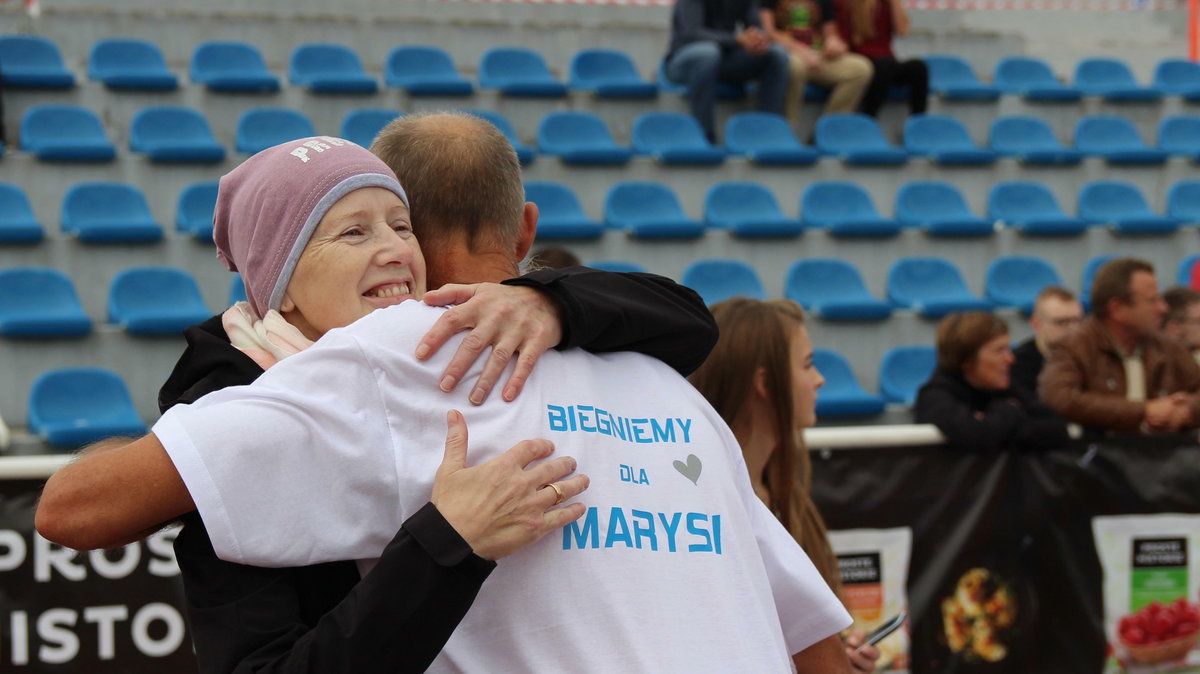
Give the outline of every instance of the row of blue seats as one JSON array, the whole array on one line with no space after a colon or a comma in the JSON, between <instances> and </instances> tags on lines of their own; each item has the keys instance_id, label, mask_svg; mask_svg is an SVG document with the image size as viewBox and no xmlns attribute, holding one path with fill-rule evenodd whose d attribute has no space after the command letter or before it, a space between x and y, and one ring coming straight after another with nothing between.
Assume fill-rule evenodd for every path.
<instances>
[{"instance_id":1,"label":"row of blue seats","mask_svg":"<svg viewBox=\"0 0 1200 674\"><path fill-rule=\"evenodd\" d=\"M205 304L195 279L184 270L170 267L136 267L121 271L114 278L109 288L106 321L136 335L179 335L185 328L208 318L212 313ZM77 337L91 334L94 322L84 311L72 281L59 270L35 267L18 267L0 270L0 335L18 338ZM240 277L235 277L230 291L230 303L246 297Z\"/></svg>"},{"instance_id":2,"label":"row of blue seats","mask_svg":"<svg viewBox=\"0 0 1200 674\"><path fill-rule=\"evenodd\" d=\"M1036 101L1076 101L1086 94L1119 101L1154 101L1165 95L1180 95L1192 100L1200 99L1200 65L1178 59L1166 59L1157 65L1152 86L1141 86L1125 62L1109 58L1088 58L1077 63L1072 85L1063 84L1043 60L1026 57L1007 57L997 63L992 84L983 83L964 59L951 55L927 55L931 90L950 100L994 100L1002 94L1017 94ZM88 58L88 77L114 88L173 89L179 85L157 46L143 39L103 39L94 45ZM280 79L269 71L259 49L245 42L214 41L197 45L191 60L191 80L218 91L276 91ZM320 92L369 93L377 90L378 82L366 73L357 54L350 47L324 43L298 45L290 57L289 82ZM659 76L659 82L643 81L629 55L612 49L584 49L573 55L569 68L569 87L603 96L627 98L654 97L661 87L674 92L680 88ZM499 47L486 50L479 63L479 86L515 96L565 97L568 85L554 77L541 54L525 47ZM470 95L474 85L458 72L449 54L435 46L405 46L391 50L385 63L385 83L417 95ZM0 37L0 58L5 64L8 86L60 88L74 86L74 75L66 68L56 44L46 38L20 35ZM726 90L726 97L740 96L740 89Z\"/></svg>"},{"instance_id":3,"label":"row of blue seats","mask_svg":"<svg viewBox=\"0 0 1200 674\"><path fill-rule=\"evenodd\" d=\"M772 192L760 184L745 182L718 183L710 188L704 202L704 221L688 218L671 188L657 183L636 181L617 183L607 193L603 224L586 216L571 188L555 182L533 181L526 184L526 197L540 207L539 239L591 239L601 237L606 229L625 231L637 239L694 239L702 236L707 229L724 229L739 237L770 238L797 236L809 229L820 229L840 237L891 237L908 228L920 229L932 236L989 236L999 227L1011 227L1027 235L1069 236L1083 234L1090 226L1106 226L1119 233L1163 234L1200 221L1200 180L1181 180L1168 189L1166 214L1153 213L1139 189L1127 181L1089 181L1080 189L1078 217L1067 215L1045 184L1029 181L998 182L989 189L987 217L973 214L958 188L943 181L915 181L902 186L896 195L895 218L883 218L864 188L848 181L820 181L807 184L799 200L799 217L784 214Z\"/></svg>"},{"instance_id":4,"label":"row of blue seats","mask_svg":"<svg viewBox=\"0 0 1200 674\"><path fill-rule=\"evenodd\" d=\"M1165 214L1154 213L1138 188L1129 182L1108 180L1087 182L1080 188L1077 217L1066 214L1048 188L1034 181L999 182L989 189L987 217L973 214L958 188L944 181L915 181L901 186L896 195L895 218L883 217L864 188L848 181L818 181L807 184L799 200L799 216L785 215L771 190L752 182L724 182L713 185L705 197L703 221L689 218L671 188L655 182L628 181L615 184L607 193L603 221L588 218L571 187L550 181L529 181L525 186L527 199L539 205L539 240L591 240L601 238L607 230L623 231L638 239L696 239L710 229L726 231L743 238L777 238L798 236L810 229L827 231L835 237L894 237L905 229L920 229L932 236L990 236L1000 227L1011 227L1026 235L1072 236L1082 234L1091 226L1107 226L1117 233L1166 234L1200 221L1200 180L1182 180L1169 187ZM85 182L74 185L63 195L61 231L88 243L142 243L160 241L165 231L152 215L143 193L131 184L115 182ZM46 238L24 192L16 185L0 182L0 244L34 244ZM218 182L204 181L186 186L177 198L175 230L210 243Z\"/></svg>"},{"instance_id":5,"label":"row of blue seats","mask_svg":"<svg viewBox=\"0 0 1200 674\"><path fill-rule=\"evenodd\" d=\"M812 165L821 155L837 157L852 165L900 165L917 156L945 165L988 165L1005 156L1031 164L1076 165L1087 156L1101 157L1113 164L1161 164L1172 156L1200 158L1200 116L1169 116L1160 121L1156 147L1145 143L1130 120L1110 115L1084 116L1076 124L1074 148L1061 144L1045 120L1027 116L999 117L992 122L988 149L975 145L961 121L946 115L916 115L905 120L902 148L889 144L875 119L859 114L829 114L817 120L814 148L801 143L785 119L771 113L745 112L731 116L726 125L724 147L709 143L695 119L679 112L645 112L635 119L630 147L617 144L603 119L591 112L550 112L540 120L536 150L521 143L507 117L492 111L473 110L504 131L524 164L539 154L558 157L566 164L625 165L635 156L649 156L666 165L716 165L732 154L763 165ZM58 161L109 161L116 157L116 148L108 138L98 116L86 108L68 105L37 105L25 110L20 127L20 147L42 159ZM137 111L130 124L130 151L164 162L219 162L225 158L225 148L217 142L205 117L189 107L153 106ZM284 108L265 107L247 110L238 119L235 142L238 151L249 155L285 141L317 135L314 125L304 113ZM382 127L403 113L389 109L366 108L352 111L343 118L339 135L367 147Z\"/></svg>"},{"instance_id":6,"label":"row of blue seats","mask_svg":"<svg viewBox=\"0 0 1200 674\"><path fill-rule=\"evenodd\" d=\"M782 295L797 302L818 319L836 321L884 320L897 309L908 309L928 318L939 318L950 312L1015 308L1029 314L1038 293L1048 285L1065 285L1051 262L1034 256L1004 256L992 259L985 273L983 298L970 292L959 270L949 261L932 257L902 258L894 262L887 276L886 301L871 296L859 272L851 263L835 258L805 258L790 265ZM108 292L107 321L135 335L173 335L211 315L195 280L186 271L169 267L135 267L117 273ZM71 279L59 270L21 266L0 271L0 335L17 338L76 337L90 334L94 323L82 307ZM708 305L739 296L765 299L770 296L754 268L738 260L708 259L692 262L684 271L679 282L696 290ZM1116 255L1101 255L1087 261L1080 289L1086 301L1096 269ZM1198 255L1190 255L1179 264L1178 282L1186 286ZM614 271L645 271L633 264L598 260L591 265ZM239 275L232 276L228 303L245 300L245 290Z\"/></svg>"},{"instance_id":7,"label":"row of blue seats","mask_svg":"<svg viewBox=\"0 0 1200 674\"><path fill-rule=\"evenodd\" d=\"M989 262L984 279L984 294L981 298L970 291L957 267L949 261L934 257L907 257L896 260L889 269L885 301L871 295L857 269L847 261L835 258L807 258L793 263L788 270L782 296L795 301L817 318L833 321L884 320L897 309L912 310L927 318L937 319L951 312L1015 308L1026 314L1031 313L1036 296L1047 286L1067 287L1055 268L1048 260L1034 256L999 256ZM681 283L696 290L708 305L739 296L763 299L770 297L755 269L742 261L727 259L707 259L694 261L686 267L680 279ZM1094 277L1099 267L1118 256L1107 254L1089 258L1084 268L1079 295L1086 307ZM1184 257L1177 268L1177 283L1188 286L1193 268L1200 254ZM590 266L615 271L646 271L639 266L619 261L596 261Z\"/></svg>"},{"instance_id":8,"label":"row of blue seats","mask_svg":"<svg viewBox=\"0 0 1200 674\"><path fill-rule=\"evenodd\" d=\"M28 402L28 430L56 449L72 449L113 436L140 436L148 429L135 410L127 385L118 373L102 368L75 367L47 371L38 376L31 387ZM887 402L911 405L919 388L934 370L935 358L933 347L921 346L898 346L885 353L880 365L880 395L868 393L858 384L848 361L836 351L820 348L814 350L813 362L827 382L818 393L817 414L822 417L852 417L879 414Z\"/></svg>"}]
</instances>

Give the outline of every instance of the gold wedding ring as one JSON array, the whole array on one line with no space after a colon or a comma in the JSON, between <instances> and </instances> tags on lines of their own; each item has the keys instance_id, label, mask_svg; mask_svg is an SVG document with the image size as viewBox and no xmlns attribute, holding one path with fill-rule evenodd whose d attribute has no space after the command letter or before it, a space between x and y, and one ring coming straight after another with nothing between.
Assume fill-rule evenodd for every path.
<instances>
[{"instance_id":1,"label":"gold wedding ring","mask_svg":"<svg viewBox=\"0 0 1200 674\"><path fill-rule=\"evenodd\" d=\"M555 500L553 504L551 504L555 506L563 502L564 498L564 495L561 489L557 484L553 483L549 483L545 486L554 490L556 496Z\"/></svg>"}]
</instances>

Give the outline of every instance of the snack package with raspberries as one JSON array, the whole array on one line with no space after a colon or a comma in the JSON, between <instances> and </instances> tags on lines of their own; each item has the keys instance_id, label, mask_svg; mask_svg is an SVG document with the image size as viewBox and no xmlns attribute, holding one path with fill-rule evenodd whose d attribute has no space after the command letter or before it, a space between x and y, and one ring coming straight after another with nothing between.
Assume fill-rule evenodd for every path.
<instances>
[{"instance_id":1,"label":"snack package with raspberries","mask_svg":"<svg viewBox=\"0 0 1200 674\"><path fill-rule=\"evenodd\" d=\"M1104 575L1105 626L1110 653L1105 673L1154 674L1160 672L1200 672L1200 516L1176 514L1098 517L1093 519L1092 527Z\"/></svg>"}]
</instances>

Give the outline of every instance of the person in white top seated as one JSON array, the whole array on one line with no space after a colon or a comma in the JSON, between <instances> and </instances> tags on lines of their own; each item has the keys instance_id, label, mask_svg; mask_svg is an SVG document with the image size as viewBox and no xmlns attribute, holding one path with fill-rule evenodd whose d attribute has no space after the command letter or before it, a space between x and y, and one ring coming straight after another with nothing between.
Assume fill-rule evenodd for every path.
<instances>
[{"instance_id":1,"label":"person in white top seated","mask_svg":"<svg viewBox=\"0 0 1200 674\"><path fill-rule=\"evenodd\" d=\"M754 494L736 440L715 412L677 372L650 357L626 353L595 355L576 350L545 353L515 402L490 401L472 409L466 390L444 394L437 379L452 357L450 348L418 361L414 346L445 311L408 300L327 332L315 345L275 365L251 386L228 388L168 412L143 441L165 449L204 519L215 550L227 561L285 567L356 558L365 574L402 522L426 501L441 455L447 408L466 409L473 437L487 439L471 448L471 457L485 461L521 438L544 437L572 456L591 482L583 516L562 531L513 554L493 574L429 671L711 672L788 672L796 661L804 672L850 671L836 636L851 620L801 549ZM411 124L425 124L424 135L460 143L472 134L494 133L468 117L432 116ZM515 271L518 246L501 238L492 244L501 279ZM520 191L519 166L509 150L496 177L510 189ZM532 240L534 220L514 228L522 239ZM472 365L465 378L475 378L487 363ZM516 224L529 220L518 211L509 215ZM425 146L431 161L444 154Z\"/></svg>"}]
</instances>

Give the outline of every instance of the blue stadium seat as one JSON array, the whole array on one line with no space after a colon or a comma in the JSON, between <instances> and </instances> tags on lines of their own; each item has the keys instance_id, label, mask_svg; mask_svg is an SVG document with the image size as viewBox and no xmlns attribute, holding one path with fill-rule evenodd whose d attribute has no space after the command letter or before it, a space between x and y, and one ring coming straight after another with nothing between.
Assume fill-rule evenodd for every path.
<instances>
[{"instance_id":1,"label":"blue stadium seat","mask_svg":"<svg viewBox=\"0 0 1200 674\"><path fill-rule=\"evenodd\" d=\"M226 41L212 41L199 44L192 54L190 77L193 82L206 85L210 89L216 91L272 92L279 90L279 78L268 71L263 57L257 48L247 43Z\"/></svg>"},{"instance_id":2,"label":"blue stadium seat","mask_svg":"<svg viewBox=\"0 0 1200 674\"><path fill-rule=\"evenodd\" d=\"M291 84L309 87L313 92L326 93L349 93L364 94L375 93L378 89L378 82L366 73L357 54L349 48L342 45L319 43L298 45L291 54L289 78Z\"/></svg>"},{"instance_id":3,"label":"blue stadium seat","mask_svg":"<svg viewBox=\"0 0 1200 674\"><path fill-rule=\"evenodd\" d=\"M7 35L0 38L0 61L3 65L4 87L10 88L67 89L74 87L75 83L74 75L64 66L61 54L56 44L47 38L31 35Z\"/></svg>"},{"instance_id":4,"label":"blue stadium seat","mask_svg":"<svg viewBox=\"0 0 1200 674\"><path fill-rule=\"evenodd\" d=\"M998 306L1018 308L1027 315L1032 313L1036 297L1044 288L1051 285L1063 286L1062 279L1052 265L1042 258L1029 256L1003 256L994 259L989 263L985 278L985 295Z\"/></svg>"},{"instance_id":5,"label":"blue stadium seat","mask_svg":"<svg viewBox=\"0 0 1200 674\"><path fill-rule=\"evenodd\" d=\"M29 107L23 115L20 127L20 142L23 149L36 155L39 159L61 161L112 161L116 154L115 147L108 139L97 115L86 108L76 106L47 104Z\"/></svg>"},{"instance_id":6,"label":"blue stadium seat","mask_svg":"<svg viewBox=\"0 0 1200 674\"><path fill-rule=\"evenodd\" d=\"M1111 226L1115 232L1145 234L1175 232L1182 223L1174 217L1158 215L1151 210L1141 192L1132 184L1121 181L1108 180L1087 182L1080 190L1078 211L1080 217L1091 224Z\"/></svg>"},{"instance_id":7,"label":"blue stadium seat","mask_svg":"<svg viewBox=\"0 0 1200 674\"><path fill-rule=\"evenodd\" d=\"M19 186L7 183L0 183L0 244L28 244L43 241L44 231L34 214L27 196Z\"/></svg>"},{"instance_id":8,"label":"blue stadium seat","mask_svg":"<svg viewBox=\"0 0 1200 674\"><path fill-rule=\"evenodd\" d=\"M978 310L989 311L994 308L991 301L978 297L971 293L957 268L950 261L933 257L909 257L897 260L890 268L887 280L887 291L890 302L899 307L910 308L928 318L939 319L952 312Z\"/></svg>"},{"instance_id":9,"label":"blue stadium seat","mask_svg":"<svg viewBox=\"0 0 1200 674\"><path fill-rule=\"evenodd\" d=\"M385 66L385 79L387 86L403 89L410 95L457 96L468 96L474 93L474 85L457 71L449 55L440 47L421 45L395 47L389 54Z\"/></svg>"},{"instance_id":10,"label":"blue stadium seat","mask_svg":"<svg viewBox=\"0 0 1200 674\"><path fill-rule=\"evenodd\" d=\"M680 283L695 290L708 306L735 297L744 297L760 300L767 300L767 295L756 271L746 263L737 260L725 259L705 259L692 262L684 269Z\"/></svg>"},{"instance_id":11,"label":"blue stadium seat","mask_svg":"<svg viewBox=\"0 0 1200 674\"><path fill-rule=\"evenodd\" d=\"M657 183L631 181L618 183L609 190L605 202L605 221L608 228L626 231L635 238L650 239L696 239L704 235L704 224L686 217L674 193L669 188Z\"/></svg>"},{"instance_id":12,"label":"blue stadium seat","mask_svg":"<svg viewBox=\"0 0 1200 674\"><path fill-rule=\"evenodd\" d=\"M565 97L567 92L566 85L554 78L541 55L531 49L519 47L500 47L486 50L482 55L479 68L480 88L498 90L505 95L525 97Z\"/></svg>"},{"instance_id":13,"label":"blue stadium seat","mask_svg":"<svg viewBox=\"0 0 1200 674\"><path fill-rule=\"evenodd\" d=\"M1075 149L1066 147L1058 141L1049 125L1043 119L1027 116L1010 116L995 119L990 127L989 142L992 149L1001 155L1015 158L1026 164L1045 165L1078 165L1083 158L1083 153Z\"/></svg>"},{"instance_id":14,"label":"blue stadium seat","mask_svg":"<svg viewBox=\"0 0 1200 674\"><path fill-rule=\"evenodd\" d=\"M816 412L818 418L835 417L852 417L873 416L881 413L885 407L885 400L880 396L868 393L862 388L855 377L848 361L841 354L829 349L820 348L813 351L813 365L824 378L825 384L817 391Z\"/></svg>"},{"instance_id":15,"label":"blue stadium seat","mask_svg":"<svg viewBox=\"0 0 1200 674\"><path fill-rule=\"evenodd\" d=\"M1103 157L1109 164L1160 164L1166 161L1169 155L1166 151L1150 147L1144 142L1131 122L1121 117L1106 115L1096 115L1082 118L1077 123L1075 133L1075 146L1086 155Z\"/></svg>"},{"instance_id":16,"label":"blue stadium seat","mask_svg":"<svg viewBox=\"0 0 1200 674\"><path fill-rule=\"evenodd\" d=\"M900 346L892 348L885 352L881 362L879 379L881 393L887 401L912 406L915 402L918 391L929 379L936 368L936 349L931 346Z\"/></svg>"},{"instance_id":17,"label":"blue stadium seat","mask_svg":"<svg viewBox=\"0 0 1200 674\"><path fill-rule=\"evenodd\" d=\"M1163 118L1160 122L1158 130L1158 147L1162 150L1176 156L1184 156L1200 161L1200 116L1170 116Z\"/></svg>"},{"instance_id":18,"label":"blue stadium seat","mask_svg":"<svg viewBox=\"0 0 1200 674\"><path fill-rule=\"evenodd\" d=\"M587 217L570 187L559 183L539 181L532 181L525 184L525 199L537 205L539 212L537 231L537 240L582 239L597 239L603 236L604 225Z\"/></svg>"},{"instance_id":19,"label":"blue stadium seat","mask_svg":"<svg viewBox=\"0 0 1200 674\"><path fill-rule=\"evenodd\" d=\"M704 207L704 218L710 227L729 230L735 236L751 238L764 238L798 236L804 228L798 219L784 216L773 194L765 187L757 183L741 182L715 183L707 192Z\"/></svg>"},{"instance_id":20,"label":"blue stadium seat","mask_svg":"<svg viewBox=\"0 0 1200 674\"><path fill-rule=\"evenodd\" d=\"M366 108L351 111L344 116L340 129L340 137L355 143L363 147L369 148L375 137L388 123L404 114L397 110L382 108Z\"/></svg>"},{"instance_id":21,"label":"blue stadium seat","mask_svg":"<svg viewBox=\"0 0 1200 674\"><path fill-rule=\"evenodd\" d=\"M236 136L236 150L251 155L284 142L314 136L316 132L310 120L302 113L291 109L266 107L247 110L238 118Z\"/></svg>"},{"instance_id":22,"label":"blue stadium seat","mask_svg":"<svg viewBox=\"0 0 1200 674\"><path fill-rule=\"evenodd\" d=\"M1166 198L1167 206L1166 210L1168 215L1177 219L1183 224L1200 224L1200 180L1180 180L1170 186Z\"/></svg>"},{"instance_id":23,"label":"blue stadium seat","mask_svg":"<svg viewBox=\"0 0 1200 674\"><path fill-rule=\"evenodd\" d=\"M1007 94L1019 94L1029 101L1050 102L1072 102L1080 100L1082 93L1078 89L1065 85L1058 80L1049 66L1040 59L1028 57L1006 57L997 62L994 79L997 87Z\"/></svg>"},{"instance_id":24,"label":"blue stadium seat","mask_svg":"<svg viewBox=\"0 0 1200 674\"><path fill-rule=\"evenodd\" d=\"M658 95L658 86L654 83L643 80L639 75L631 58L625 53L609 49L582 49L572 57L569 69L569 81L572 89L593 92L597 97L612 98L652 98Z\"/></svg>"},{"instance_id":25,"label":"blue stadium seat","mask_svg":"<svg viewBox=\"0 0 1200 674\"><path fill-rule=\"evenodd\" d=\"M816 147L821 153L838 157L848 164L865 165L897 165L906 163L909 157L907 152L890 144L886 141L876 120L864 114L825 114L816 121L815 138Z\"/></svg>"},{"instance_id":26,"label":"blue stadium seat","mask_svg":"<svg viewBox=\"0 0 1200 674\"><path fill-rule=\"evenodd\" d=\"M724 162L727 153L708 142L698 122L688 114L666 112L651 112L640 114L634 122L632 137L634 150L640 154L652 156L661 163L671 165L677 164L714 165Z\"/></svg>"},{"instance_id":27,"label":"blue stadium seat","mask_svg":"<svg viewBox=\"0 0 1200 674\"><path fill-rule=\"evenodd\" d=\"M985 84L979 80L969 64L960 57L946 54L928 55L922 57L928 67L930 91L937 93L947 100L978 101L996 101L999 97L1000 91L997 87Z\"/></svg>"},{"instance_id":28,"label":"blue stadium seat","mask_svg":"<svg viewBox=\"0 0 1200 674\"><path fill-rule=\"evenodd\" d=\"M91 330L92 322L84 312L71 280L59 270L28 267L0 269L0 334L9 337L62 337L87 335Z\"/></svg>"},{"instance_id":29,"label":"blue stadium seat","mask_svg":"<svg viewBox=\"0 0 1200 674\"><path fill-rule=\"evenodd\" d=\"M918 228L933 236L984 236L994 234L995 221L977 216L971 212L959 190L950 183L935 181L916 181L902 185L896 196L896 218L903 226Z\"/></svg>"},{"instance_id":30,"label":"blue stadium seat","mask_svg":"<svg viewBox=\"0 0 1200 674\"><path fill-rule=\"evenodd\" d=\"M1127 64L1117 59L1101 58L1082 59L1076 66L1075 75L1075 86L1088 95L1104 96L1105 100L1127 102L1150 102L1160 100L1162 95L1158 89L1151 87L1145 87L1138 84Z\"/></svg>"},{"instance_id":31,"label":"blue stadium seat","mask_svg":"<svg viewBox=\"0 0 1200 674\"><path fill-rule=\"evenodd\" d=\"M102 82L106 86L113 89L148 90L174 90L178 88L178 77L167 68L164 57L157 46L146 40L113 38L99 40L92 47L88 61L88 76L90 80Z\"/></svg>"},{"instance_id":32,"label":"blue stadium seat","mask_svg":"<svg viewBox=\"0 0 1200 674\"><path fill-rule=\"evenodd\" d=\"M230 306L239 302L243 302L248 301L247 295L243 278L238 273L234 273L230 288L229 301Z\"/></svg>"},{"instance_id":33,"label":"blue stadium seat","mask_svg":"<svg viewBox=\"0 0 1200 674\"><path fill-rule=\"evenodd\" d=\"M824 320L881 320L891 316L893 309L891 305L870 295L858 271L848 262L835 258L811 258L800 260L792 264L788 271L784 296L796 302L813 315Z\"/></svg>"},{"instance_id":34,"label":"blue stadium seat","mask_svg":"<svg viewBox=\"0 0 1200 674\"><path fill-rule=\"evenodd\" d=\"M1081 290L1079 297L1086 312L1091 310L1091 290L1094 278L1096 274L1102 266L1108 262L1118 258L1118 254L1103 254L1091 258L1086 261L1082 275Z\"/></svg>"},{"instance_id":35,"label":"blue stadium seat","mask_svg":"<svg viewBox=\"0 0 1200 674\"><path fill-rule=\"evenodd\" d=\"M1013 228L1027 235L1069 236L1082 234L1089 226L1083 219L1069 216L1062 210L1053 194L1043 184L1030 181L1014 181L995 184L989 191L988 204L988 216L1004 226Z\"/></svg>"},{"instance_id":36,"label":"blue stadium seat","mask_svg":"<svg viewBox=\"0 0 1200 674\"><path fill-rule=\"evenodd\" d=\"M811 165L817 161L819 154L812 148L800 143L786 120L776 114L759 112L744 112L733 115L727 122L724 135L726 148L731 154L745 156L754 163L765 165Z\"/></svg>"},{"instance_id":37,"label":"blue stadium seat","mask_svg":"<svg viewBox=\"0 0 1200 674\"><path fill-rule=\"evenodd\" d=\"M153 161L213 163L222 161L225 157L225 149L216 141L206 120L198 111L186 107L170 106L156 106L140 109L131 120L130 151L142 153Z\"/></svg>"},{"instance_id":38,"label":"blue stadium seat","mask_svg":"<svg viewBox=\"0 0 1200 674\"><path fill-rule=\"evenodd\" d=\"M1177 284L1181 286L1192 287L1191 281L1193 269L1195 265L1200 259L1200 253L1195 253L1186 256L1180 260L1177 270Z\"/></svg>"},{"instance_id":39,"label":"blue stadium seat","mask_svg":"<svg viewBox=\"0 0 1200 674\"><path fill-rule=\"evenodd\" d=\"M518 156L520 163L525 164L532 162L536 156L534 150L520 142L512 125L506 117L500 113L489 110L477 109L472 109L464 111L481 118L493 124L505 135L513 146Z\"/></svg>"},{"instance_id":40,"label":"blue stadium seat","mask_svg":"<svg viewBox=\"0 0 1200 674\"><path fill-rule=\"evenodd\" d=\"M633 149L616 145L605 123L599 116L588 112L552 112L543 117L538 127L538 149L541 154L559 156L563 163L591 165L626 165L633 156Z\"/></svg>"},{"instance_id":41,"label":"blue stadium seat","mask_svg":"<svg viewBox=\"0 0 1200 674\"><path fill-rule=\"evenodd\" d=\"M125 383L117 373L101 368L67 368L45 372L35 380L30 392L28 408L29 431L43 438L52 446L62 448L73 448L115 436L140 436L146 433L146 427L137 415Z\"/></svg>"},{"instance_id":42,"label":"blue stadium seat","mask_svg":"<svg viewBox=\"0 0 1200 674\"><path fill-rule=\"evenodd\" d=\"M1200 100L1200 65L1184 59L1168 59L1161 60L1156 66L1153 80L1155 88L1167 95L1180 96L1189 101Z\"/></svg>"},{"instance_id":43,"label":"blue stadium seat","mask_svg":"<svg viewBox=\"0 0 1200 674\"><path fill-rule=\"evenodd\" d=\"M885 237L898 235L902 226L895 220L881 217L867 192L856 183L841 181L811 182L806 188L801 198L801 221L810 227L827 229L832 235L850 237Z\"/></svg>"},{"instance_id":44,"label":"blue stadium seat","mask_svg":"<svg viewBox=\"0 0 1200 674\"><path fill-rule=\"evenodd\" d=\"M980 148L971 139L966 129L960 121L950 116L938 115L916 115L908 118L905 123L903 136L905 147L910 154L929 157L934 163L946 165L985 165L993 163L998 155L992 150Z\"/></svg>"},{"instance_id":45,"label":"blue stadium seat","mask_svg":"<svg viewBox=\"0 0 1200 674\"><path fill-rule=\"evenodd\" d=\"M87 182L74 185L64 194L62 210L62 229L64 233L76 235L80 241L99 243L132 243L160 241L163 237L162 227L153 220L145 198L139 189L129 184L112 182Z\"/></svg>"},{"instance_id":46,"label":"blue stadium seat","mask_svg":"<svg viewBox=\"0 0 1200 674\"><path fill-rule=\"evenodd\" d=\"M618 273L646 273L647 269L640 265L631 262L619 260L596 260L586 264L586 266L603 271L608 271Z\"/></svg>"},{"instance_id":47,"label":"blue stadium seat","mask_svg":"<svg viewBox=\"0 0 1200 674\"><path fill-rule=\"evenodd\" d=\"M716 89L716 99L724 101L741 101L747 96L747 88L754 84L746 85L718 81ZM684 95L687 89L686 84L674 82L667 78L665 72L665 60L660 60L656 75L659 91Z\"/></svg>"},{"instance_id":48,"label":"blue stadium seat","mask_svg":"<svg viewBox=\"0 0 1200 674\"><path fill-rule=\"evenodd\" d=\"M213 243L213 219L218 192L218 181L204 181L190 184L181 191L178 201L176 215L176 230L189 234L199 241Z\"/></svg>"},{"instance_id":49,"label":"blue stadium seat","mask_svg":"<svg viewBox=\"0 0 1200 674\"><path fill-rule=\"evenodd\" d=\"M185 328L205 320L211 315L205 306L197 282L185 271L169 267L137 267L123 270L116 275L110 288L108 300L108 321L123 328L131 334L142 335L164 335L181 334Z\"/></svg>"}]
</instances>

